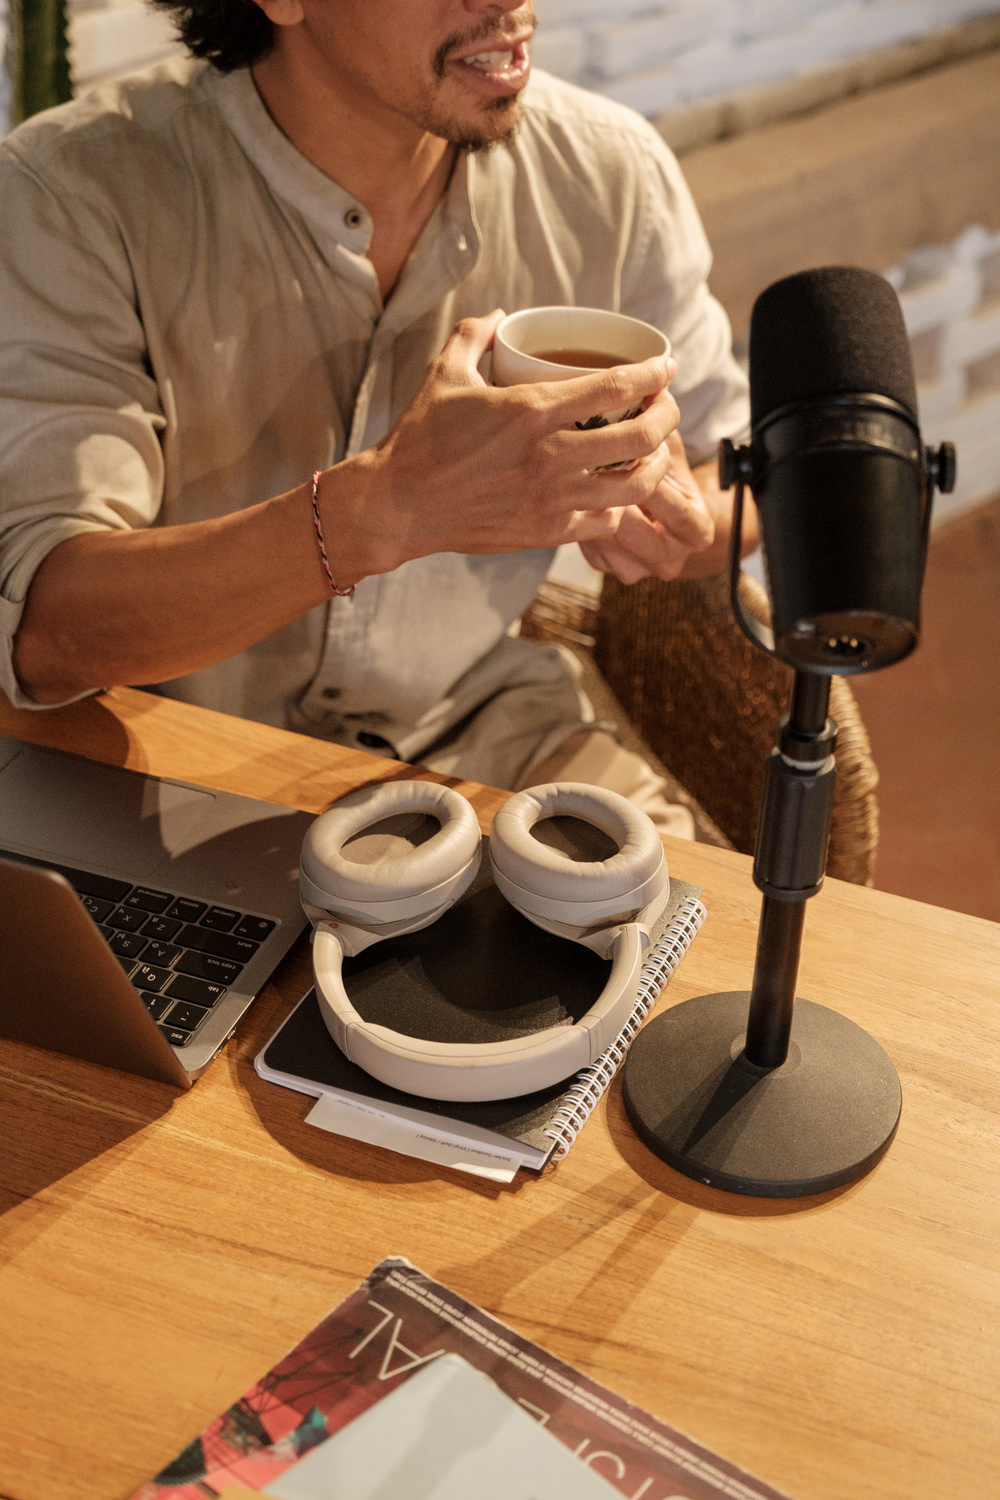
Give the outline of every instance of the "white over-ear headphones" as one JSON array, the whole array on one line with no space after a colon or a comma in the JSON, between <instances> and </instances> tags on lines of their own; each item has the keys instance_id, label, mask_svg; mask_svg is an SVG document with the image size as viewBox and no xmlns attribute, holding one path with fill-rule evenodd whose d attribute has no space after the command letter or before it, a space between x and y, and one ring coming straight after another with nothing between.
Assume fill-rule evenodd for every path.
<instances>
[{"instance_id":1,"label":"white over-ear headphones","mask_svg":"<svg viewBox=\"0 0 1000 1500\"><path fill-rule=\"evenodd\" d=\"M476 815L467 800L451 789L427 781L387 782L349 795L314 821L303 843L299 880L304 908L313 923L313 964L317 999L328 1030L347 1057L382 1082L406 1092L440 1100L471 1101L516 1097L550 1086L594 1062L618 1036L634 1005L650 927L668 903L669 883L663 846L650 819L619 794L583 784L553 782L515 795L496 813L489 841L494 883L512 906L543 930L584 945L613 963L603 994L579 1020L506 1041L485 1043L433 1043L365 1021L346 994L341 963L384 939L416 932L440 918L469 889L479 869L482 840ZM605 834L618 851L602 861L575 857L541 840L534 829L548 819L573 819ZM422 823L422 841L404 835Z\"/></svg>"}]
</instances>

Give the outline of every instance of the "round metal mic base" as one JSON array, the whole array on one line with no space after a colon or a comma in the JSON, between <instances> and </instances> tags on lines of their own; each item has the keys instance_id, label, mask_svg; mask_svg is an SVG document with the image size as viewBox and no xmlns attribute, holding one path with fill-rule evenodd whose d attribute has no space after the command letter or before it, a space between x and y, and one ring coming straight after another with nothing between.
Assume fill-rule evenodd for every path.
<instances>
[{"instance_id":1,"label":"round metal mic base","mask_svg":"<svg viewBox=\"0 0 1000 1500\"><path fill-rule=\"evenodd\" d=\"M743 1053L749 1006L747 991L700 996L662 1013L643 1029L630 1048L623 1071L624 1100L630 1120L644 1144L671 1167L700 1183L738 1194L778 1198L803 1196L837 1188L862 1176L876 1164L891 1144L899 1121L902 1100L899 1079L887 1054L867 1032L836 1012L807 1000L796 999L788 1059L770 1072L752 1065Z\"/></svg>"}]
</instances>

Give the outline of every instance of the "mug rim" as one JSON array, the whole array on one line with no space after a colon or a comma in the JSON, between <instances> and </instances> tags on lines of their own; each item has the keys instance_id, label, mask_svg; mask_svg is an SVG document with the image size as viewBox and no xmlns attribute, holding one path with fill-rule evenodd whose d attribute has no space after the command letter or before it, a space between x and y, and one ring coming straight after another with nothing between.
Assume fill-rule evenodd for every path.
<instances>
[{"instance_id":1,"label":"mug rim","mask_svg":"<svg viewBox=\"0 0 1000 1500\"><path fill-rule=\"evenodd\" d=\"M661 340L664 346L660 353L664 355L670 355L670 341L664 333L653 325L627 314L599 308L581 307L573 305L553 305L521 309L504 317L495 334L493 342L500 342L510 354L535 363L543 369L564 372L574 375L600 373L605 367L595 367L560 364L519 348L505 337L503 331L513 322L546 313L579 313L611 323L632 325L654 335ZM646 355L639 359L625 359L620 364L633 364L656 355Z\"/></svg>"}]
</instances>

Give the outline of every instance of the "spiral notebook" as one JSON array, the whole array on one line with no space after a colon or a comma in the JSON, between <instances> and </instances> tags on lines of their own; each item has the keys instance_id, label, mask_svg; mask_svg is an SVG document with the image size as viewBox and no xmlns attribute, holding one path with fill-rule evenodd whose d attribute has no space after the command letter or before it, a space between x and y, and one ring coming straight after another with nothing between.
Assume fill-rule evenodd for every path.
<instances>
[{"instance_id":1,"label":"spiral notebook","mask_svg":"<svg viewBox=\"0 0 1000 1500\"><path fill-rule=\"evenodd\" d=\"M254 1060L257 1073L264 1079L317 1099L306 1121L325 1130L496 1181L510 1181L521 1166L538 1172L551 1160L564 1157L620 1067L630 1045L706 918L699 888L672 877L669 903L652 930L653 941L644 963L635 1007L618 1038L593 1065L549 1088L513 1099L472 1103L439 1102L398 1091L367 1074L340 1051L324 1024L314 990L310 990ZM515 932L518 954L529 953L520 966L532 974L582 965L573 978L578 985L589 981L599 995L609 965L578 945L542 932L504 906L504 919L524 925ZM414 953L395 938L344 964L345 986L357 1005L356 992L372 985L375 966L393 971L394 996L413 968ZM446 945L448 931L440 924L406 943ZM426 951L415 956L422 973L428 966Z\"/></svg>"}]
</instances>

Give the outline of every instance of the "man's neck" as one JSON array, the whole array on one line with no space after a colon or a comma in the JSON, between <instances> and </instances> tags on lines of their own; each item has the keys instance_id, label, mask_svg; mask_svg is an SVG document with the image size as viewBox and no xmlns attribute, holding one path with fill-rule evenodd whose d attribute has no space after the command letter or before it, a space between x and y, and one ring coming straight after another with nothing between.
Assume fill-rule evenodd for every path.
<instances>
[{"instance_id":1,"label":"man's neck","mask_svg":"<svg viewBox=\"0 0 1000 1500\"><path fill-rule=\"evenodd\" d=\"M348 80L338 80L313 57L293 47L278 47L252 69L255 83L270 116L295 147L320 170L366 207L374 223L369 252L384 302L388 300L415 242L448 185L455 159L455 146L421 129L394 110L374 102Z\"/></svg>"}]
</instances>

